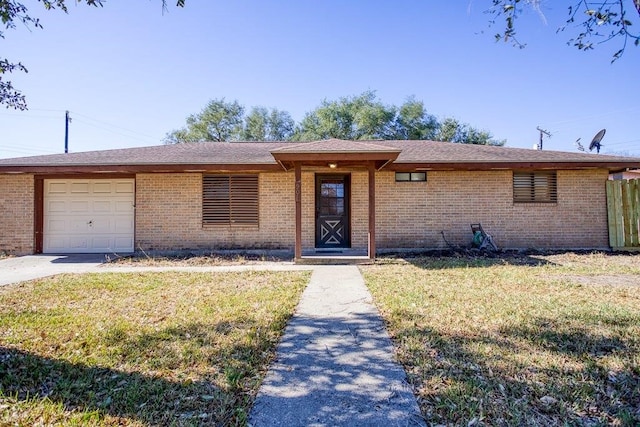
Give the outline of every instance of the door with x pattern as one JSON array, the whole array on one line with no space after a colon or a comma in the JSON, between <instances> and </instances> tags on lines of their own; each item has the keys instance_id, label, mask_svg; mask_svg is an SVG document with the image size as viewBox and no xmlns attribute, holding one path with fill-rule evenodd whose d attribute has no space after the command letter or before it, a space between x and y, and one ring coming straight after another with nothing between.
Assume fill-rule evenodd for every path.
<instances>
[{"instance_id":1,"label":"door with x pattern","mask_svg":"<svg viewBox=\"0 0 640 427\"><path fill-rule=\"evenodd\" d=\"M316 248L346 248L350 247L350 238L349 225L350 221L349 212L350 182L350 175L316 175Z\"/></svg>"}]
</instances>

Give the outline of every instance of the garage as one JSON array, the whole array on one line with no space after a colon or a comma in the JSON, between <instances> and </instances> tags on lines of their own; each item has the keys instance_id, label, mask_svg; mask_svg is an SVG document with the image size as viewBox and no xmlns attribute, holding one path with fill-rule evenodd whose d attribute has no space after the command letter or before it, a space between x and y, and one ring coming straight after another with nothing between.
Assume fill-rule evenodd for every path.
<instances>
[{"instance_id":1,"label":"garage","mask_svg":"<svg viewBox=\"0 0 640 427\"><path fill-rule=\"evenodd\" d=\"M88 253L133 252L134 246L135 179L45 179L43 195L43 253Z\"/></svg>"}]
</instances>

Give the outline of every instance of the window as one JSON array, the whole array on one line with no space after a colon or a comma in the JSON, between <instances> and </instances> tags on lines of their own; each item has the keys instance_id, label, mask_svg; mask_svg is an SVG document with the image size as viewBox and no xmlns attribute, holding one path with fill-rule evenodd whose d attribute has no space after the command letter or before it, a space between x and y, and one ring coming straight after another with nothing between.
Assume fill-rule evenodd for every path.
<instances>
[{"instance_id":1,"label":"window","mask_svg":"<svg viewBox=\"0 0 640 427\"><path fill-rule=\"evenodd\" d=\"M427 179L426 172L396 172L395 177L396 182L426 182Z\"/></svg>"},{"instance_id":2,"label":"window","mask_svg":"<svg viewBox=\"0 0 640 427\"><path fill-rule=\"evenodd\" d=\"M259 210L258 175L203 175L203 189L202 212L203 224L246 225L259 225Z\"/></svg>"},{"instance_id":3,"label":"window","mask_svg":"<svg viewBox=\"0 0 640 427\"><path fill-rule=\"evenodd\" d=\"M338 180L332 181L328 179L323 180L320 185L320 214L324 216L334 215L335 216L342 216L345 212L345 187L344 178Z\"/></svg>"},{"instance_id":4,"label":"window","mask_svg":"<svg viewBox=\"0 0 640 427\"><path fill-rule=\"evenodd\" d=\"M533 172L513 172L513 197L515 203L557 203L557 176L556 171L535 171Z\"/></svg>"}]
</instances>

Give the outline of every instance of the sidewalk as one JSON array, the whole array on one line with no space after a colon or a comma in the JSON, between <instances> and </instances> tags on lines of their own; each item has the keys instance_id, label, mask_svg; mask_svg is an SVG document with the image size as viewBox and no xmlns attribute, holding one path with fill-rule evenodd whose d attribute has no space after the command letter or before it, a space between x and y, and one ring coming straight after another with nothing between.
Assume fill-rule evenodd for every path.
<instances>
[{"instance_id":1,"label":"sidewalk","mask_svg":"<svg viewBox=\"0 0 640 427\"><path fill-rule=\"evenodd\" d=\"M0 260L0 286L24 281L37 279L63 273L81 273L94 271L103 263L105 259L103 254L77 254L73 255L31 255L18 257L14 257Z\"/></svg>"},{"instance_id":2,"label":"sidewalk","mask_svg":"<svg viewBox=\"0 0 640 427\"><path fill-rule=\"evenodd\" d=\"M261 387L250 416L249 424L253 427L272 426L339 426L343 425L390 426L425 426L410 387L405 381L405 371L394 361L392 344L357 267L353 266L320 266L315 268L310 283L304 293L298 308L288 325L278 349L277 359L272 365Z\"/></svg>"},{"instance_id":3,"label":"sidewalk","mask_svg":"<svg viewBox=\"0 0 640 427\"><path fill-rule=\"evenodd\" d=\"M203 266L155 266L110 264L105 262L105 254L70 254L68 255L31 255L4 259L0 261L0 286L31 280L38 279L62 273L106 273L110 272L129 273L174 271L191 272L229 272L252 271L276 271L309 270L313 267L280 262L267 262L254 264L238 265Z\"/></svg>"}]
</instances>

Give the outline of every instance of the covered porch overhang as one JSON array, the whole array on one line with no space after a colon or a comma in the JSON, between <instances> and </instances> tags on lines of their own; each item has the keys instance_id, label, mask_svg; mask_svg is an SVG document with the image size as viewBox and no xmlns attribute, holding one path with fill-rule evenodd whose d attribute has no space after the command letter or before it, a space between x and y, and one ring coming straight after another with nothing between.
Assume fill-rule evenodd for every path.
<instances>
[{"instance_id":1,"label":"covered porch overhang","mask_svg":"<svg viewBox=\"0 0 640 427\"><path fill-rule=\"evenodd\" d=\"M366 169L368 173L368 222L367 255L368 259L374 259L376 251L375 234L375 172L385 168L398 158L400 150L368 144L360 144L350 141L350 149L329 149L325 146L316 150L309 150L308 144L300 151L296 146L275 150L271 152L274 158L285 171L295 171L295 260L302 260L302 168L342 169Z\"/></svg>"},{"instance_id":2,"label":"covered porch overhang","mask_svg":"<svg viewBox=\"0 0 640 427\"><path fill-rule=\"evenodd\" d=\"M397 159L399 152L393 153L374 153L376 154L365 153L272 153L275 159L282 168L286 171L294 169L296 165L301 166L340 168L352 168L369 167L371 164L375 170L381 170Z\"/></svg>"}]
</instances>

